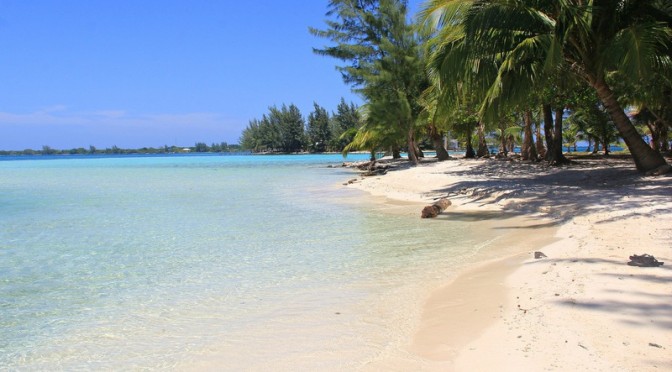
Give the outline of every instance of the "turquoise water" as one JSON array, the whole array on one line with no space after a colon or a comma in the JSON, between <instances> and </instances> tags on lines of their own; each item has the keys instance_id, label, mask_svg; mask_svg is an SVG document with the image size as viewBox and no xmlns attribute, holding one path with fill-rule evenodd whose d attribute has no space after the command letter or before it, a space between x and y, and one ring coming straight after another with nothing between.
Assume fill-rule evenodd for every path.
<instances>
[{"instance_id":1,"label":"turquoise water","mask_svg":"<svg viewBox=\"0 0 672 372\"><path fill-rule=\"evenodd\" d=\"M205 368L240 369L295 368L351 369L398 350L412 328L426 278L442 279L451 268L488 243L486 236L473 237L465 223L427 222L413 216L386 213L360 200L360 194L339 185L353 176L348 169L326 167L344 161L339 155L304 156L200 156L36 159L0 161L0 370L180 369Z\"/></svg>"}]
</instances>

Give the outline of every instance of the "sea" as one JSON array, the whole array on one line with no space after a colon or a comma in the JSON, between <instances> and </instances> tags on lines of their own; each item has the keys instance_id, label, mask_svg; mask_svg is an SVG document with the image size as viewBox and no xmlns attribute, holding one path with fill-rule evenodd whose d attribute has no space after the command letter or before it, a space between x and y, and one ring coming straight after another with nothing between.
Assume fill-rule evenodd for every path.
<instances>
[{"instance_id":1,"label":"sea","mask_svg":"<svg viewBox=\"0 0 672 372\"><path fill-rule=\"evenodd\" d=\"M393 213L364 193L342 185L356 175L341 163L366 159L367 155L351 154L345 159L340 155L189 155L151 156L48 156L0 158L0 370L358 370L380 359L393 357L414 358L404 352L419 320L423 302L434 283L445 282L480 251L490 248L497 238L468 221L421 220L418 213Z\"/></svg>"}]
</instances>

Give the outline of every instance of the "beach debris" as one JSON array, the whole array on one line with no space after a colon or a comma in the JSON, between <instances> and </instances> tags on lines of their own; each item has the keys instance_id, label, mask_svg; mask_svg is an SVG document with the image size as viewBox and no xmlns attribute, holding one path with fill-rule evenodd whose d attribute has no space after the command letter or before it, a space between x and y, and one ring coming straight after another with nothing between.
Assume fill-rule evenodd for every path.
<instances>
[{"instance_id":1,"label":"beach debris","mask_svg":"<svg viewBox=\"0 0 672 372\"><path fill-rule=\"evenodd\" d=\"M630 256L630 261L626 264L630 266L645 267L656 267L661 266L665 263L656 260L654 256L647 254L641 255L634 255Z\"/></svg>"},{"instance_id":2,"label":"beach debris","mask_svg":"<svg viewBox=\"0 0 672 372\"><path fill-rule=\"evenodd\" d=\"M437 201L431 205L424 207L421 213L421 218L432 218L436 217L447 208L452 204L451 201L446 198L442 198Z\"/></svg>"},{"instance_id":3,"label":"beach debris","mask_svg":"<svg viewBox=\"0 0 672 372\"><path fill-rule=\"evenodd\" d=\"M387 169L385 168L375 168L377 169L367 171L361 174L364 177L368 177L380 175L383 175L387 173Z\"/></svg>"},{"instance_id":4,"label":"beach debris","mask_svg":"<svg viewBox=\"0 0 672 372\"><path fill-rule=\"evenodd\" d=\"M364 172L360 174L364 177L368 177L386 174L390 166L386 164L382 164L374 162L368 162L357 165L357 168Z\"/></svg>"},{"instance_id":5,"label":"beach debris","mask_svg":"<svg viewBox=\"0 0 672 372\"><path fill-rule=\"evenodd\" d=\"M650 341L649 346L659 348L663 348L662 346L655 343L651 343Z\"/></svg>"},{"instance_id":6,"label":"beach debris","mask_svg":"<svg viewBox=\"0 0 672 372\"><path fill-rule=\"evenodd\" d=\"M547 258L547 255L540 251L535 251L534 254L534 258L536 259Z\"/></svg>"}]
</instances>

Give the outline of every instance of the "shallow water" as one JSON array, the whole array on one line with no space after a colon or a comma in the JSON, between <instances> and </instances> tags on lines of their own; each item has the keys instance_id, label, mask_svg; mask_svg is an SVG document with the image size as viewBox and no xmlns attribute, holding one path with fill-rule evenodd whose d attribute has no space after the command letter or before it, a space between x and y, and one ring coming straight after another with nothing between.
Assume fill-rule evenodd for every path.
<instances>
[{"instance_id":1,"label":"shallow water","mask_svg":"<svg viewBox=\"0 0 672 372\"><path fill-rule=\"evenodd\" d=\"M357 202L358 193L338 186L353 175L346 169L325 167L344 161L339 155L249 156L181 156L118 158L73 158L0 161L0 369L110 370L156 368L184 369L217 367L221 369L352 369L401 349L416 320L427 281L448 278L453 270L495 239L467 222L425 221L413 216L382 213L376 206Z\"/></svg>"}]
</instances>

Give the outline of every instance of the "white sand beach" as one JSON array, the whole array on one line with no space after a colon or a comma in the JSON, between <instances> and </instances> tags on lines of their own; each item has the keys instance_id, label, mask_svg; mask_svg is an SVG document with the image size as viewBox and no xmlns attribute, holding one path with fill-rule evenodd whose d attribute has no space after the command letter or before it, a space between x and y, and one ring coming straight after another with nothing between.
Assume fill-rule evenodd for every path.
<instances>
[{"instance_id":1,"label":"white sand beach","mask_svg":"<svg viewBox=\"0 0 672 372\"><path fill-rule=\"evenodd\" d=\"M506 228L519 230L481 263L464 270L456 279L435 290L426 301L419 327L408 343L408 351L424 370L489 371L589 370L594 371L659 371L672 369L672 176L644 177L637 173L631 160L613 157L607 159L580 158L569 167L554 168L541 164L494 160L451 160L443 162L426 162L414 168L401 163L385 175L362 178L348 186L391 200L430 204L439 197L448 197L454 204L437 218L459 218L474 216L475 223L492 219L511 220L514 225ZM666 264L659 267L628 267L629 255L648 253ZM410 366L398 361L388 361L370 367L402 370ZM543 252L547 257L535 260L534 251Z\"/></svg>"}]
</instances>

